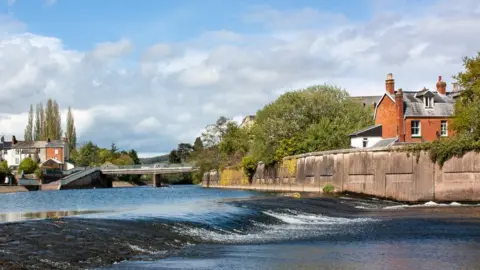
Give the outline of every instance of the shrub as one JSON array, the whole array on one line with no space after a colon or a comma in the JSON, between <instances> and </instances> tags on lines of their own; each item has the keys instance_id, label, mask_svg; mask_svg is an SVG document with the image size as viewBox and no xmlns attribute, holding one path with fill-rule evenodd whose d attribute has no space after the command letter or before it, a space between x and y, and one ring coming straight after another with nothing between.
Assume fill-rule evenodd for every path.
<instances>
[{"instance_id":1,"label":"shrub","mask_svg":"<svg viewBox=\"0 0 480 270\"><path fill-rule=\"evenodd\" d=\"M323 189L323 193L327 194L332 193L333 193L335 189L333 185L329 183L329 184L324 185Z\"/></svg>"},{"instance_id":2,"label":"shrub","mask_svg":"<svg viewBox=\"0 0 480 270\"><path fill-rule=\"evenodd\" d=\"M30 174L34 173L38 166L37 162L30 158L30 157L23 159L19 166L18 171L19 169L19 172L23 171L25 175L26 174Z\"/></svg>"},{"instance_id":3,"label":"shrub","mask_svg":"<svg viewBox=\"0 0 480 270\"><path fill-rule=\"evenodd\" d=\"M39 168L37 168L34 173L35 173L36 176L38 180L42 180L43 176L43 170Z\"/></svg>"},{"instance_id":4,"label":"shrub","mask_svg":"<svg viewBox=\"0 0 480 270\"><path fill-rule=\"evenodd\" d=\"M242 160L242 167L246 176L248 177L249 181L252 179L255 173L257 166L257 161L251 156L244 156Z\"/></svg>"}]
</instances>

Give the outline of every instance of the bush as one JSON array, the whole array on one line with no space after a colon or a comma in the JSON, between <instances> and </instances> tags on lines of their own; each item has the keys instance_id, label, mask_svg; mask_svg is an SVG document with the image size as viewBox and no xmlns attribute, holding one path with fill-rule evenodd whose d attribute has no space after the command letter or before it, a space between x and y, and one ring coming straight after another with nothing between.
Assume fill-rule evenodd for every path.
<instances>
[{"instance_id":1,"label":"bush","mask_svg":"<svg viewBox=\"0 0 480 270\"><path fill-rule=\"evenodd\" d=\"M480 152L480 140L478 140L472 136L468 135L464 135L455 137L443 139L428 143L424 143L406 146L398 150L403 151L408 154L412 153L413 155L417 157L417 162L421 152L424 151L428 153L430 158L433 162L438 163L440 167L443 167L444 163L453 157L461 157L468 152L473 151Z\"/></svg>"},{"instance_id":2,"label":"bush","mask_svg":"<svg viewBox=\"0 0 480 270\"><path fill-rule=\"evenodd\" d=\"M323 193L328 194L333 193L335 189L333 185L331 184L327 184L325 185L324 185L323 189Z\"/></svg>"},{"instance_id":3,"label":"bush","mask_svg":"<svg viewBox=\"0 0 480 270\"><path fill-rule=\"evenodd\" d=\"M43 170L39 168L37 168L34 173L35 173L36 176L38 180L42 180L43 176Z\"/></svg>"},{"instance_id":4,"label":"bush","mask_svg":"<svg viewBox=\"0 0 480 270\"><path fill-rule=\"evenodd\" d=\"M18 169L20 173L22 170L24 173L25 174L30 174L34 173L38 166L37 162L32 159L29 157L27 158L25 158L20 164Z\"/></svg>"},{"instance_id":5,"label":"bush","mask_svg":"<svg viewBox=\"0 0 480 270\"><path fill-rule=\"evenodd\" d=\"M242 160L242 167L245 174L248 178L250 182L255 173L257 166L257 161L251 156L245 156Z\"/></svg>"}]
</instances>

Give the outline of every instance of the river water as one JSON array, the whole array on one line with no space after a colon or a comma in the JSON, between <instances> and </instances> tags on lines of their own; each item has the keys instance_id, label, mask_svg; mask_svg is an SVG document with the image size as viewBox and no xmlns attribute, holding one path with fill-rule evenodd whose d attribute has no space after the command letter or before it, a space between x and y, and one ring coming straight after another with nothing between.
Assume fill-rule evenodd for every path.
<instances>
[{"instance_id":1,"label":"river water","mask_svg":"<svg viewBox=\"0 0 480 270\"><path fill-rule=\"evenodd\" d=\"M175 186L170 188L152 188L148 187L78 190L0 194L0 268L111 269L480 269L480 210L478 206L457 204L439 205L431 203L409 206L387 201L354 197L292 198L269 193L230 190L206 189L195 186Z\"/></svg>"}]
</instances>

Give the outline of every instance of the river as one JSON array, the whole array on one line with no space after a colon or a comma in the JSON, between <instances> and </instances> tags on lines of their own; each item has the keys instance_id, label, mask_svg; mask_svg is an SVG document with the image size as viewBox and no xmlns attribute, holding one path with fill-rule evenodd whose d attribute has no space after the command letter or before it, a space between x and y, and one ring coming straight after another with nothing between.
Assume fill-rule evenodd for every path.
<instances>
[{"instance_id":1,"label":"river","mask_svg":"<svg viewBox=\"0 0 480 270\"><path fill-rule=\"evenodd\" d=\"M314 198L304 197L297 199L276 194L233 190L205 189L195 186L175 186L167 188L153 188L149 187L73 190L0 194L0 268L81 269L477 269L480 265L480 208L476 205L444 204L405 205L389 201L348 196Z\"/></svg>"}]
</instances>

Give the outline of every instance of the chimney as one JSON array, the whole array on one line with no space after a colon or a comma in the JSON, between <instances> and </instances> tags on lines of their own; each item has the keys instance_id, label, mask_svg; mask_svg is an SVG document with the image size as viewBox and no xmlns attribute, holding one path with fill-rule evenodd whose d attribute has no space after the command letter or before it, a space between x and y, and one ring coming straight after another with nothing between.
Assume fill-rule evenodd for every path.
<instances>
[{"instance_id":1,"label":"chimney","mask_svg":"<svg viewBox=\"0 0 480 270\"><path fill-rule=\"evenodd\" d=\"M442 78L440 75L438 78L438 82L436 83L437 91L440 95L446 95L446 84L443 80L442 82Z\"/></svg>"},{"instance_id":2,"label":"chimney","mask_svg":"<svg viewBox=\"0 0 480 270\"><path fill-rule=\"evenodd\" d=\"M397 133L399 140L399 142L405 142L404 118L404 110L403 93L402 89L399 89L396 94L395 96L395 100L397 112Z\"/></svg>"},{"instance_id":3,"label":"chimney","mask_svg":"<svg viewBox=\"0 0 480 270\"><path fill-rule=\"evenodd\" d=\"M64 138L63 136L62 141L66 143L67 142L67 138L65 136Z\"/></svg>"},{"instance_id":4,"label":"chimney","mask_svg":"<svg viewBox=\"0 0 480 270\"><path fill-rule=\"evenodd\" d=\"M51 142L50 138L48 138L47 141L49 144Z\"/></svg>"},{"instance_id":5,"label":"chimney","mask_svg":"<svg viewBox=\"0 0 480 270\"><path fill-rule=\"evenodd\" d=\"M386 85L386 92L392 95L394 95L394 81L392 73L388 73L390 74L387 74Z\"/></svg>"},{"instance_id":6,"label":"chimney","mask_svg":"<svg viewBox=\"0 0 480 270\"><path fill-rule=\"evenodd\" d=\"M458 90L458 83L456 82L454 83L452 83L453 88L453 92L458 92L459 88Z\"/></svg>"},{"instance_id":7,"label":"chimney","mask_svg":"<svg viewBox=\"0 0 480 270\"><path fill-rule=\"evenodd\" d=\"M372 111L375 111L376 107L376 102L373 102L372 107Z\"/></svg>"},{"instance_id":8,"label":"chimney","mask_svg":"<svg viewBox=\"0 0 480 270\"><path fill-rule=\"evenodd\" d=\"M12 145L14 145L18 142L17 141L15 136L12 136Z\"/></svg>"}]
</instances>

